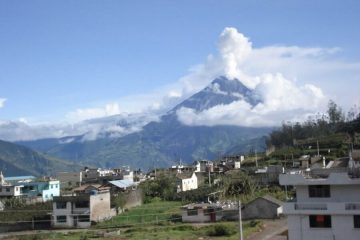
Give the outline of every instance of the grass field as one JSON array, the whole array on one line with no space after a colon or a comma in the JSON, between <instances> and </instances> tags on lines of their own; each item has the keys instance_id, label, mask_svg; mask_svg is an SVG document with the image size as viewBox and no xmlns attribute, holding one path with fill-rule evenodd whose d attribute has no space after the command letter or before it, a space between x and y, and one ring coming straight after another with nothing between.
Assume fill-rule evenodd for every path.
<instances>
[{"instance_id":1,"label":"grass field","mask_svg":"<svg viewBox=\"0 0 360 240\"><path fill-rule=\"evenodd\" d=\"M178 240L206 239L210 240L215 239L220 240L231 239L239 239L237 222L222 222L206 224L184 224L180 222L181 218L180 211L181 202L174 202L156 201L133 209L125 213L115 217L111 220L103 222L88 230L73 232L67 232L40 233L32 235L20 236L15 236L4 238L8 240L34 240L57 239L64 240L107 239L121 240L130 239L144 239L153 240L157 239ZM260 229L262 225L260 221L246 221L243 226L245 236Z\"/></svg>"},{"instance_id":2,"label":"grass field","mask_svg":"<svg viewBox=\"0 0 360 240\"><path fill-rule=\"evenodd\" d=\"M40 234L8 237L3 239L12 240L46 240L50 239L69 240L105 239L122 240L136 239L143 240L156 240L160 239L173 240L196 240L200 239L207 240L223 240L227 239L232 240L239 239L238 226L237 222L219 222L221 223L205 224L200 224L196 225L177 223L164 226L158 225L150 225L125 228L101 230L99 229L85 230L82 232L56 233L46 233ZM261 226L261 222L258 221L254 222L245 222L243 226L244 232L244 237L248 236L252 232L260 230Z\"/></svg>"},{"instance_id":3,"label":"grass field","mask_svg":"<svg viewBox=\"0 0 360 240\"><path fill-rule=\"evenodd\" d=\"M100 223L95 228L113 227L142 226L150 224L163 224L171 220L174 221L181 221L181 217L180 212L181 202L171 201L156 201L134 208L129 211L115 217L110 220Z\"/></svg>"}]
</instances>

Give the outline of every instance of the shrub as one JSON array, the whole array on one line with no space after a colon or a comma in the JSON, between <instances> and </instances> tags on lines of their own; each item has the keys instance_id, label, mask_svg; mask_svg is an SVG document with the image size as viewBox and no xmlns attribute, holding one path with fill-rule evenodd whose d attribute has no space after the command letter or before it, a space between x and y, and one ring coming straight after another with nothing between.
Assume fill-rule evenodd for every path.
<instances>
[{"instance_id":1,"label":"shrub","mask_svg":"<svg viewBox=\"0 0 360 240\"><path fill-rule=\"evenodd\" d=\"M207 235L210 236L230 236L236 233L235 229L228 225L220 224L219 225L215 225L213 228L208 230Z\"/></svg>"}]
</instances>

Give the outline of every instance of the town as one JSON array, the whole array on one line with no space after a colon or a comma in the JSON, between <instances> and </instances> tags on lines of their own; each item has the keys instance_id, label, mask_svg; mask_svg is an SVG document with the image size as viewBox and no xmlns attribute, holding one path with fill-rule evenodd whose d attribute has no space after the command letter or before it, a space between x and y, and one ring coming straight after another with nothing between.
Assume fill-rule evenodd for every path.
<instances>
[{"instance_id":1,"label":"town","mask_svg":"<svg viewBox=\"0 0 360 240\"><path fill-rule=\"evenodd\" d=\"M76 0L54 1L40 0L0 1L0 239L9 240L245 240L360 240L360 14L360 1L318 1L188 0L177 1L161 0Z\"/></svg>"},{"instance_id":2,"label":"town","mask_svg":"<svg viewBox=\"0 0 360 240\"><path fill-rule=\"evenodd\" d=\"M59 172L54 176L35 177L31 176L6 176L1 172L0 177L1 217L0 232L12 234L24 231L47 230L46 234L59 229L83 229L94 230L86 234L99 234L104 237L108 236L129 237L129 229L138 228L139 223L143 227L155 228L165 226L176 229L182 226L187 230L195 224L204 224L208 229L204 234L210 236L237 236L246 232L245 239L259 239L261 232L267 232L266 228L273 228L269 233L274 239L323 239L328 239L334 236L338 239L357 239L360 222L360 150L351 150L347 156L329 160L322 154L323 150L308 148L308 154L286 161L292 165L285 164L269 165L265 152L247 156L240 155L224 156L214 161L206 160L195 161L192 165L177 164L168 168L156 168L146 173L125 166L117 169L85 168L79 171L67 172ZM241 233L236 226L240 219Z\"/></svg>"}]
</instances>

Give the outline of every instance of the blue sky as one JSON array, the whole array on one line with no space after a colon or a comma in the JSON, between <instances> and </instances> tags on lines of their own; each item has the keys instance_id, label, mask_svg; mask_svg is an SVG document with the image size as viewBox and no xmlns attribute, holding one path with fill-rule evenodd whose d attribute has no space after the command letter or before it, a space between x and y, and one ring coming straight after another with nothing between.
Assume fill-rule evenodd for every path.
<instances>
[{"instance_id":1,"label":"blue sky","mask_svg":"<svg viewBox=\"0 0 360 240\"><path fill-rule=\"evenodd\" d=\"M120 102L120 108L129 111L132 102L141 101L148 101L147 93L155 94L185 76L192 67L205 62L209 54L216 54L219 35L225 28L230 26L237 29L251 40L253 48L261 48L269 46L295 46L306 48L341 49L333 55L325 57L336 63L354 65L351 71L345 72L346 67L332 74L333 79L318 72L314 73L312 79L309 74L290 76L304 83L308 82L320 87L328 97L349 105L357 103L356 89L360 89L360 71L356 67L360 59L360 50L358 45L360 41L360 1L238 1L187 0L181 1L49 1L0 1L0 99L6 99L0 108L0 120L14 120L25 118L32 122L42 122L67 121L70 113L80 109L92 109L104 106L109 103ZM351 85L351 93L344 97Z\"/></svg>"}]
</instances>

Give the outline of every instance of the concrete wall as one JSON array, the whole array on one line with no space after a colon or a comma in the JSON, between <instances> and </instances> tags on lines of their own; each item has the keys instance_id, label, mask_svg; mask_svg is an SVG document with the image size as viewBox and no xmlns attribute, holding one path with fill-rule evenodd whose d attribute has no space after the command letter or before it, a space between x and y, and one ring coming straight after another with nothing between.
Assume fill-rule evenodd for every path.
<instances>
[{"instance_id":1,"label":"concrete wall","mask_svg":"<svg viewBox=\"0 0 360 240\"><path fill-rule=\"evenodd\" d=\"M186 191L194 189L197 189L198 187L198 183L197 178L195 172L191 177L191 178L186 179L182 179L181 189L182 191Z\"/></svg>"},{"instance_id":2,"label":"concrete wall","mask_svg":"<svg viewBox=\"0 0 360 240\"><path fill-rule=\"evenodd\" d=\"M297 216L289 215L288 220L289 240L305 240L309 239L324 240L334 240L332 239L341 240L360 240L360 229L353 229L353 216L346 216L338 215L332 216L332 228L310 228L309 221L309 217L306 215L301 216Z\"/></svg>"},{"instance_id":3,"label":"concrete wall","mask_svg":"<svg viewBox=\"0 0 360 240\"><path fill-rule=\"evenodd\" d=\"M298 202L360 202L360 187L357 185L331 185L330 188L330 198L309 198L308 190L308 186L296 186L296 197Z\"/></svg>"},{"instance_id":4,"label":"concrete wall","mask_svg":"<svg viewBox=\"0 0 360 240\"><path fill-rule=\"evenodd\" d=\"M182 210L182 222L193 223L197 223L210 222L211 220L210 215L205 215L204 213L204 209L197 209L197 215L193 215L189 216L188 217L187 210ZM221 210L216 210L216 221L220 221L222 218L223 217L222 212Z\"/></svg>"},{"instance_id":5,"label":"concrete wall","mask_svg":"<svg viewBox=\"0 0 360 240\"><path fill-rule=\"evenodd\" d=\"M113 215L113 211L111 210L110 203L110 192L105 192L107 193L99 193L90 196L90 210L91 214L90 216L90 220L96 222L111 218Z\"/></svg>"},{"instance_id":6,"label":"concrete wall","mask_svg":"<svg viewBox=\"0 0 360 240\"><path fill-rule=\"evenodd\" d=\"M82 181L82 172L60 172L57 174L57 178L59 179L62 188L69 187L76 187L80 185Z\"/></svg>"},{"instance_id":7,"label":"concrete wall","mask_svg":"<svg viewBox=\"0 0 360 240\"><path fill-rule=\"evenodd\" d=\"M242 210L242 219L254 219L258 218L263 219L272 219L277 218L277 208L280 206L267 200L262 198L258 198L248 204L246 204L244 208Z\"/></svg>"},{"instance_id":8,"label":"concrete wall","mask_svg":"<svg viewBox=\"0 0 360 240\"><path fill-rule=\"evenodd\" d=\"M44 189L42 192L42 195L43 201L47 201L52 200L52 198L56 196L60 196L60 181L49 181L48 189Z\"/></svg>"},{"instance_id":9,"label":"concrete wall","mask_svg":"<svg viewBox=\"0 0 360 240\"><path fill-rule=\"evenodd\" d=\"M129 209L130 208L138 206L141 206L143 202L143 197L142 193L140 189L136 189L136 190L129 191L126 196L126 203L124 207L125 208Z\"/></svg>"},{"instance_id":10,"label":"concrete wall","mask_svg":"<svg viewBox=\"0 0 360 240\"><path fill-rule=\"evenodd\" d=\"M21 195L21 191L20 190L22 186L5 185L0 185L0 197L6 197L19 196Z\"/></svg>"}]
</instances>

